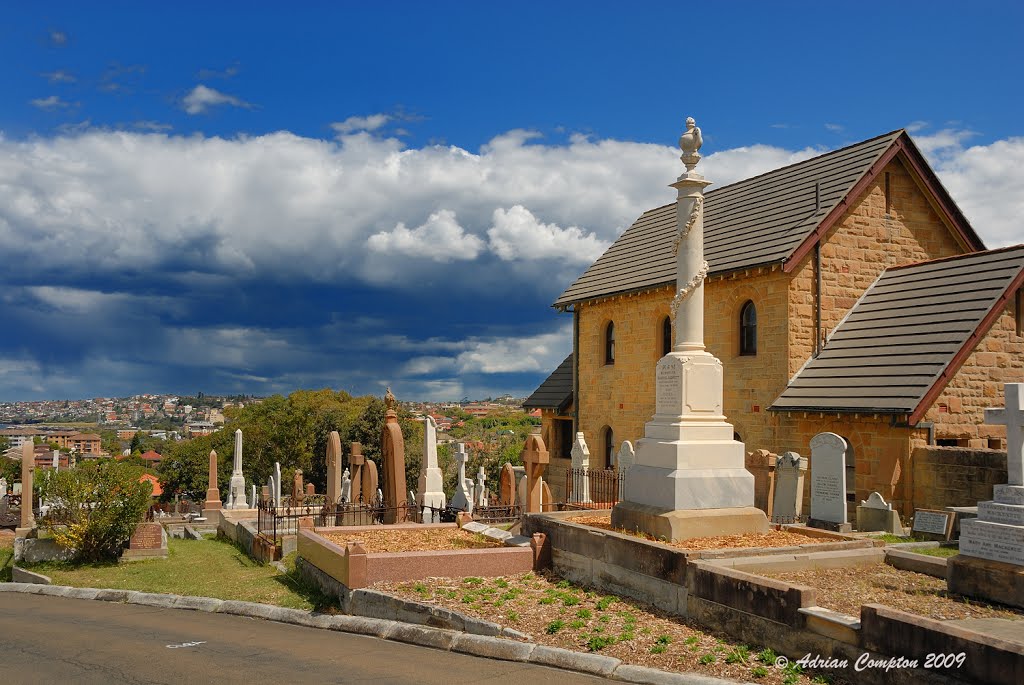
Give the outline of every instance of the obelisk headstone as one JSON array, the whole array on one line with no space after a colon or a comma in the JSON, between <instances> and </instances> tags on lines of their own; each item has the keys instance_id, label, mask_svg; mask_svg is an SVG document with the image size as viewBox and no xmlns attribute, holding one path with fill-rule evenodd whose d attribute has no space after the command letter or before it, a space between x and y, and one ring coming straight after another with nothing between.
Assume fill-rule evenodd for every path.
<instances>
[{"instance_id":1,"label":"obelisk headstone","mask_svg":"<svg viewBox=\"0 0 1024 685\"><path fill-rule=\"evenodd\" d=\"M230 504L230 508L246 508L246 487L245 480L242 469L242 458L243 438L241 429L236 429L234 436L234 444L233 467L229 485Z\"/></svg>"},{"instance_id":2,"label":"obelisk headstone","mask_svg":"<svg viewBox=\"0 0 1024 685\"><path fill-rule=\"evenodd\" d=\"M677 541L700 536L768 531L766 514L754 506L754 478L745 468L745 446L733 439L734 430L723 414L723 364L704 348L704 283L709 267L704 259L703 212L703 188L710 183L694 170L701 158L702 134L691 117L679 142L686 170L671 187L677 188L675 252L676 260L676 293L669 307L674 321L676 345L656 364L655 414L645 427L645 437L637 442L635 460L625 481L625 498L612 509L611 528L645 532L654 537Z\"/></svg>"},{"instance_id":3,"label":"obelisk headstone","mask_svg":"<svg viewBox=\"0 0 1024 685\"><path fill-rule=\"evenodd\" d=\"M947 582L949 590L959 594L987 599L1012 606L1024 608L1024 384L1012 383L1004 385L1005 403L1004 409L986 409L986 423L1006 426L1008 483L993 486L993 500L978 502L978 518L962 519L960 525L959 554L947 560Z\"/></svg>"},{"instance_id":4,"label":"obelisk headstone","mask_svg":"<svg viewBox=\"0 0 1024 685\"><path fill-rule=\"evenodd\" d=\"M467 487L466 466L468 455L466 452L464 443L457 443L456 448L455 459L457 467L456 486L456 490L451 501L451 507L454 509L467 512L472 514L473 502L471 490Z\"/></svg>"},{"instance_id":5,"label":"obelisk headstone","mask_svg":"<svg viewBox=\"0 0 1024 685\"><path fill-rule=\"evenodd\" d=\"M590 453L586 443L584 433L578 431L571 451L571 461L573 490L570 501L574 503L587 503L591 502L589 488L589 475Z\"/></svg>"},{"instance_id":6,"label":"obelisk headstone","mask_svg":"<svg viewBox=\"0 0 1024 685\"><path fill-rule=\"evenodd\" d=\"M811 475L811 507L808 526L838 531L849 532L852 528L848 521L846 495L846 459L847 443L840 435L826 432L815 435L810 441L811 453L810 467Z\"/></svg>"},{"instance_id":7,"label":"obelisk headstone","mask_svg":"<svg viewBox=\"0 0 1024 685\"><path fill-rule=\"evenodd\" d=\"M550 455L540 434L540 427L535 427L527 438L521 453L521 457L526 469L526 477L527 481L525 510L529 513L537 513L543 511L543 484L542 477L545 469L550 462Z\"/></svg>"},{"instance_id":8,"label":"obelisk headstone","mask_svg":"<svg viewBox=\"0 0 1024 685\"><path fill-rule=\"evenodd\" d=\"M427 522L437 518L439 523L440 511L446 507L446 496L443 490L443 475L438 463L436 436L436 422L431 416L427 415L424 422L424 447L418 484L417 505L423 512L423 521Z\"/></svg>"},{"instance_id":9,"label":"obelisk headstone","mask_svg":"<svg viewBox=\"0 0 1024 685\"><path fill-rule=\"evenodd\" d=\"M282 506L282 477L280 463L275 461L273 479L274 477L274 486L273 493L275 506Z\"/></svg>"},{"instance_id":10,"label":"obelisk headstone","mask_svg":"<svg viewBox=\"0 0 1024 685\"><path fill-rule=\"evenodd\" d=\"M34 444L32 440L26 440L22 446L21 480L22 492L20 526L15 533L17 537L27 537L35 525L35 521L33 509L33 489L35 466Z\"/></svg>"},{"instance_id":11,"label":"obelisk headstone","mask_svg":"<svg viewBox=\"0 0 1024 685\"><path fill-rule=\"evenodd\" d=\"M802 512L804 485L804 479L808 464L808 460L795 452L789 451L778 457L776 461L775 472L775 484L774 499L772 509L772 521L779 523L796 523Z\"/></svg>"},{"instance_id":12,"label":"obelisk headstone","mask_svg":"<svg viewBox=\"0 0 1024 685\"><path fill-rule=\"evenodd\" d=\"M216 451L211 450L209 457L209 469L208 488L206 496L206 500L203 507L204 511L208 510L212 511L222 509L222 503L220 499L218 484L218 475L217 471L218 467L217 461L218 459Z\"/></svg>"},{"instance_id":13,"label":"obelisk headstone","mask_svg":"<svg viewBox=\"0 0 1024 685\"><path fill-rule=\"evenodd\" d=\"M384 472L384 499L386 510L383 519L386 524L405 522L408 518L408 509L401 506L406 500L406 478L404 440L397 414L397 400L388 387L385 397L385 422L382 432L381 443Z\"/></svg>"},{"instance_id":14,"label":"obelisk headstone","mask_svg":"<svg viewBox=\"0 0 1024 685\"><path fill-rule=\"evenodd\" d=\"M327 492L326 490L327 503L332 507L338 504L341 497L342 484L341 471L341 462L342 456L341 449L340 436L337 431L331 431L328 438L326 461L327 463Z\"/></svg>"}]
</instances>

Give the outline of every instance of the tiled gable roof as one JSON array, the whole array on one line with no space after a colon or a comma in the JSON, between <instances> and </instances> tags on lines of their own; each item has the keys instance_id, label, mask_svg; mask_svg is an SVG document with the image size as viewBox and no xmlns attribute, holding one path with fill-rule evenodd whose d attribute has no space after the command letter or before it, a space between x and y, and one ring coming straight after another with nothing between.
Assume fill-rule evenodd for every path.
<instances>
[{"instance_id":1,"label":"tiled gable roof","mask_svg":"<svg viewBox=\"0 0 1024 685\"><path fill-rule=\"evenodd\" d=\"M957 228L963 232L967 250L985 248L902 129L826 154L709 191L704 196L704 249L711 276L752 267L783 263L801 254L817 231L841 214L856 187L899 151L903 151ZM676 279L676 261L672 245L676 234L676 203L647 211L615 241L593 265L560 295L554 306L560 308L576 302L672 284Z\"/></svg>"},{"instance_id":2,"label":"tiled gable roof","mask_svg":"<svg viewBox=\"0 0 1024 685\"><path fill-rule=\"evenodd\" d=\"M573 357L571 353L531 395L523 404L523 408L530 409L534 408L553 409L560 412L565 410L571 403L573 398Z\"/></svg>"},{"instance_id":3,"label":"tiled gable roof","mask_svg":"<svg viewBox=\"0 0 1024 685\"><path fill-rule=\"evenodd\" d=\"M982 252L887 269L874 282L832 334L819 356L810 360L793 379L769 409L776 410L907 414L916 423L1024 282L1024 244L1009 248Z\"/></svg>"}]
</instances>

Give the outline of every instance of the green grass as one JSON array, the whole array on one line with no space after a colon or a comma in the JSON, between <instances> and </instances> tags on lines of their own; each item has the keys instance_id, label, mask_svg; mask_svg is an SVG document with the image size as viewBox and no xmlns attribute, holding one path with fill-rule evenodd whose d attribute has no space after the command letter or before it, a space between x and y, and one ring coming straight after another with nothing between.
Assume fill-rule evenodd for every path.
<instances>
[{"instance_id":1,"label":"green grass","mask_svg":"<svg viewBox=\"0 0 1024 685\"><path fill-rule=\"evenodd\" d=\"M11 566L13 565L13 538L5 537L0 538L0 582L10 582L12 578Z\"/></svg>"},{"instance_id":2,"label":"green grass","mask_svg":"<svg viewBox=\"0 0 1024 685\"><path fill-rule=\"evenodd\" d=\"M31 569L51 577L54 584L81 587L121 589L249 601L299 609L324 608L331 605L331 600L304 583L294 570L294 560L285 561L291 572L284 574L274 567L260 565L231 543L224 540L168 540L169 558L119 564L103 564L77 565L55 562L35 564Z\"/></svg>"},{"instance_id":3,"label":"green grass","mask_svg":"<svg viewBox=\"0 0 1024 685\"><path fill-rule=\"evenodd\" d=\"M898 536L887 533L882 534L868 536L874 539L879 539L887 543L893 544L915 542L925 542L929 540L912 536Z\"/></svg>"},{"instance_id":4,"label":"green grass","mask_svg":"<svg viewBox=\"0 0 1024 685\"><path fill-rule=\"evenodd\" d=\"M910 550L914 553L937 557L946 558L954 556L959 553L958 549L954 547L937 547L933 548L921 548Z\"/></svg>"}]
</instances>

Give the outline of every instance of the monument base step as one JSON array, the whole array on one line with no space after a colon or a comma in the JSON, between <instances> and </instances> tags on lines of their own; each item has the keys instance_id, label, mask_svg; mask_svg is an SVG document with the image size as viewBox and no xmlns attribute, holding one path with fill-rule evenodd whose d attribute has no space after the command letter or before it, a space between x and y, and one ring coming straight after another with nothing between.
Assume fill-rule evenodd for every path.
<instances>
[{"instance_id":1,"label":"monument base step","mask_svg":"<svg viewBox=\"0 0 1024 685\"><path fill-rule=\"evenodd\" d=\"M1024 566L978 558L959 554L948 559L946 580L949 591L965 596L983 599L1024 609Z\"/></svg>"},{"instance_id":2,"label":"monument base step","mask_svg":"<svg viewBox=\"0 0 1024 685\"><path fill-rule=\"evenodd\" d=\"M853 531L853 525L850 523L840 523L809 518L806 525L809 527L841 533L849 533Z\"/></svg>"},{"instance_id":3,"label":"monument base step","mask_svg":"<svg viewBox=\"0 0 1024 685\"><path fill-rule=\"evenodd\" d=\"M624 501L613 506L611 517L612 528L645 533L655 538L675 542L694 538L767 532L770 527L765 513L754 506L711 509L668 510L648 505Z\"/></svg>"}]
</instances>

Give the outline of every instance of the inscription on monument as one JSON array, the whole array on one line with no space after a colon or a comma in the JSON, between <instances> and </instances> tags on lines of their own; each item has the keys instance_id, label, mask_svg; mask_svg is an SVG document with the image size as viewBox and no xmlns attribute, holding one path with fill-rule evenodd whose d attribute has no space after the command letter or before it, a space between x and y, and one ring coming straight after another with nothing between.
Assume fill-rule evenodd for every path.
<instances>
[{"instance_id":1,"label":"inscription on monument","mask_svg":"<svg viewBox=\"0 0 1024 685\"><path fill-rule=\"evenodd\" d=\"M663 358L656 367L656 413L674 415L680 415L682 407L682 364L674 358Z\"/></svg>"},{"instance_id":2,"label":"inscription on monument","mask_svg":"<svg viewBox=\"0 0 1024 685\"><path fill-rule=\"evenodd\" d=\"M1024 565L1024 528L969 519L961 523L962 532L959 551L965 555L1018 565Z\"/></svg>"},{"instance_id":3,"label":"inscription on monument","mask_svg":"<svg viewBox=\"0 0 1024 685\"><path fill-rule=\"evenodd\" d=\"M1011 525L1024 526L1024 506L989 501L989 502L978 502L979 513L978 517L982 520Z\"/></svg>"}]
</instances>

